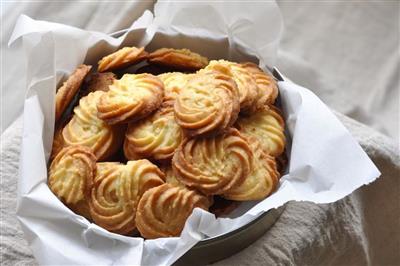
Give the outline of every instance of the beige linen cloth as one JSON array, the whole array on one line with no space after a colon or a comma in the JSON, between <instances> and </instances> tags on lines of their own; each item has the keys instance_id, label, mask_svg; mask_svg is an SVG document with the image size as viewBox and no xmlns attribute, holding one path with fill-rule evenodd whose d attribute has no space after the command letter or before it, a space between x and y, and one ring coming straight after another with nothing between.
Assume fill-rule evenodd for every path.
<instances>
[{"instance_id":1,"label":"beige linen cloth","mask_svg":"<svg viewBox=\"0 0 400 266\"><path fill-rule=\"evenodd\" d=\"M399 135L399 3L390 1L365 3L358 1L331 1L327 3L283 1L278 3L281 8L286 27L279 53L277 65L281 71L294 81L312 90L331 107L376 129L380 133L341 114L337 115L363 147L382 173L382 177L375 182L356 191L344 199L332 204L319 205L303 202L290 202L281 217L269 231L251 246L231 257L215 264L224 265L400 265L400 163L398 143ZM24 66L17 50L7 50L2 58L3 69L7 66L1 82L2 97L1 102L3 112L1 132L1 218L0 261L2 265L36 265L21 231L15 216L18 164L22 127L22 119L16 119L21 111L25 85L20 77ZM24 13L36 19L54 21L92 30L111 32L127 27L146 9L152 9L152 1L132 2L125 1L111 2L42 2L2 3L2 51L6 45L18 15Z\"/></svg>"}]
</instances>

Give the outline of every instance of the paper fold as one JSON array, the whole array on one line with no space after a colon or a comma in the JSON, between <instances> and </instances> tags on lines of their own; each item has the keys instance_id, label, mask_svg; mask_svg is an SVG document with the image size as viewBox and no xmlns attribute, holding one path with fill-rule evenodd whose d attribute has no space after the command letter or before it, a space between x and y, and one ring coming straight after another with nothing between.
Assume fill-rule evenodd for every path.
<instances>
[{"instance_id":1,"label":"paper fold","mask_svg":"<svg viewBox=\"0 0 400 266\"><path fill-rule=\"evenodd\" d=\"M142 264L146 265L171 264L204 237L223 234L246 224L262 213L282 205L291 200L304 200L319 203L333 202L347 195L357 188L374 180L380 173L358 144L327 107L313 93L306 89L289 82L279 82L280 97L291 142L289 170L281 179L278 191L262 202L244 202L229 218L215 219L214 215L196 208L189 218L180 237L151 240L122 236L110 233L69 210L52 194L47 185L47 159L51 149L54 119L54 97L57 84L80 63L95 64L102 56L126 45L145 46L148 51L160 47L188 48L206 55L211 58L223 58L236 61L259 61L261 67L273 66L276 51L283 25L276 4L270 2L244 6L237 2L221 3L187 3L161 2L155 5L155 15L147 11L120 37L114 38L102 33L86 31L59 24L33 20L26 16L21 16L10 40L10 44L22 39L22 43L28 63L27 81L28 91L25 102L24 117L24 129L20 162L19 187L17 215L34 254L40 264L96 264L107 265Z\"/></svg>"}]
</instances>

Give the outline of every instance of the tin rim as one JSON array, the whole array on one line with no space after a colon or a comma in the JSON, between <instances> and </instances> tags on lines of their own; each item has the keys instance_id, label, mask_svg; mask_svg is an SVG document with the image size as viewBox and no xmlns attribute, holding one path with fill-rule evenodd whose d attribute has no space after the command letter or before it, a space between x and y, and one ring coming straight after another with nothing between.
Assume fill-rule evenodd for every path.
<instances>
[{"instance_id":1,"label":"tin rim","mask_svg":"<svg viewBox=\"0 0 400 266\"><path fill-rule=\"evenodd\" d=\"M262 219L271 212L269 211L262 213L249 222L231 231L224 233L211 237L200 240L196 246L194 247L199 247L207 245L218 241L234 235L241 231L246 229L246 228L250 227L258 221Z\"/></svg>"}]
</instances>

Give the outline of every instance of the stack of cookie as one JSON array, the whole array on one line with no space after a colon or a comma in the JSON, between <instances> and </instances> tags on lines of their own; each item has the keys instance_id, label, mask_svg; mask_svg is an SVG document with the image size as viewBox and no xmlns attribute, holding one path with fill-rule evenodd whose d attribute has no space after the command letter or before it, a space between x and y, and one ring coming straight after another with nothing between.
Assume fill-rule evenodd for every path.
<instances>
[{"instance_id":1,"label":"stack of cookie","mask_svg":"<svg viewBox=\"0 0 400 266\"><path fill-rule=\"evenodd\" d=\"M278 170L283 168L283 153L285 148L284 121L278 109L273 106L279 90L274 79L253 63L236 63L223 60L211 60L188 50L163 48L148 54L143 48L125 47L99 61L97 72L89 74L92 66L80 65L58 90L56 96L56 125L48 183L54 194L72 210L111 232L127 235L139 234L145 238L179 236L187 219L196 207L219 214L232 209L237 201L263 200L276 189L280 176ZM73 100L77 95L79 100L71 115L67 110L75 104ZM127 68L138 64L142 66L131 73Z\"/></svg>"}]
</instances>

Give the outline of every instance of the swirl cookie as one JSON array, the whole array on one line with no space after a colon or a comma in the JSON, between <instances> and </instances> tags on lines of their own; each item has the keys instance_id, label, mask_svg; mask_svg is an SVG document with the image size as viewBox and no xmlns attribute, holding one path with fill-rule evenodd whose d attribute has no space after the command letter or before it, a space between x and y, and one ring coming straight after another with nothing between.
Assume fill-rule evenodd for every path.
<instances>
[{"instance_id":1,"label":"swirl cookie","mask_svg":"<svg viewBox=\"0 0 400 266\"><path fill-rule=\"evenodd\" d=\"M158 75L158 76L163 83L164 85L164 102L174 102L186 85L189 79L195 75L189 74L187 74L179 72L168 72L170 73L165 73Z\"/></svg>"},{"instance_id":2,"label":"swirl cookie","mask_svg":"<svg viewBox=\"0 0 400 266\"><path fill-rule=\"evenodd\" d=\"M89 72L91 70L91 66L85 65L80 65L68 78L58 90L56 94L56 98L55 99L56 103L55 112L55 121L57 122L61 117L63 113L71 102L81 86L86 76Z\"/></svg>"},{"instance_id":3,"label":"swirl cookie","mask_svg":"<svg viewBox=\"0 0 400 266\"><path fill-rule=\"evenodd\" d=\"M48 183L49 187L57 197L73 210L86 217L89 218L88 211L87 200L90 194L96 169L96 158L89 148L82 146L73 146L62 149L56 156L50 166Z\"/></svg>"},{"instance_id":4,"label":"swirl cookie","mask_svg":"<svg viewBox=\"0 0 400 266\"><path fill-rule=\"evenodd\" d=\"M160 237L166 237L179 236L183 229L187 219L193 211L194 208L200 208L208 211L209 203L208 198L196 192L183 187L174 186L169 184L165 184L160 186L152 188L145 192L139 202L136 215L136 224L138 230L144 238L152 239Z\"/></svg>"},{"instance_id":5,"label":"swirl cookie","mask_svg":"<svg viewBox=\"0 0 400 266\"><path fill-rule=\"evenodd\" d=\"M98 117L105 121L108 124L112 124L132 122L142 118L148 115L158 108L162 104L164 86L160 79L153 75L149 74L125 74L120 80L116 80L109 88L109 90L101 97L97 103Z\"/></svg>"},{"instance_id":6,"label":"swirl cookie","mask_svg":"<svg viewBox=\"0 0 400 266\"><path fill-rule=\"evenodd\" d=\"M208 59L202 56L187 49L179 49L165 48L161 48L149 54L148 61L151 63L163 65L185 70L197 70L205 67L208 63Z\"/></svg>"},{"instance_id":7,"label":"swirl cookie","mask_svg":"<svg viewBox=\"0 0 400 266\"><path fill-rule=\"evenodd\" d=\"M129 66L147 59L148 54L143 47L139 48L135 47L125 47L113 53L102 58L98 63L98 72L102 72L120 69Z\"/></svg>"},{"instance_id":8,"label":"swirl cookie","mask_svg":"<svg viewBox=\"0 0 400 266\"><path fill-rule=\"evenodd\" d=\"M189 188L188 187L177 179L176 175L173 170L172 165L168 164L162 164L164 165L160 166L160 170L165 174L165 181L167 184L171 184L171 185L185 188ZM213 205L214 203L214 197L211 195L207 196L206 196L209 202L209 206ZM191 188L189 189L196 191L198 191ZM197 192L199 193L202 195L204 195L200 193L201 192Z\"/></svg>"},{"instance_id":9,"label":"swirl cookie","mask_svg":"<svg viewBox=\"0 0 400 266\"><path fill-rule=\"evenodd\" d=\"M183 141L182 145L176 150L172 161L172 165L179 181L190 187L195 188L207 195L222 194L241 184L250 172L252 167L253 153L247 139L240 134L238 130L231 128L224 133L213 137L188 139Z\"/></svg>"},{"instance_id":10,"label":"swirl cookie","mask_svg":"<svg viewBox=\"0 0 400 266\"><path fill-rule=\"evenodd\" d=\"M165 182L174 186L176 186L187 187L177 179L175 174L171 165L167 164L163 164L165 165L160 166L160 170L165 174Z\"/></svg>"},{"instance_id":11,"label":"swirl cookie","mask_svg":"<svg viewBox=\"0 0 400 266\"><path fill-rule=\"evenodd\" d=\"M55 131L53 138L52 149L50 157L50 161L52 161L58 153L62 150L64 146L64 142L62 134L62 128L56 128Z\"/></svg>"},{"instance_id":12,"label":"swirl cookie","mask_svg":"<svg viewBox=\"0 0 400 266\"><path fill-rule=\"evenodd\" d=\"M269 104L273 104L278 96L278 89L277 84L274 78L270 75L266 73L256 65L252 63L244 63L240 65L242 65L245 69L249 71L255 80L257 85L257 99L255 105L254 104L255 109L261 109L264 105Z\"/></svg>"},{"instance_id":13,"label":"swirl cookie","mask_svg":"<svg viewBox=\"0 0 400 266\"><path fill-rule=\"evenodd\" d=\"M242 112L248 112L252 110L255 103L256 103L258 95L258 91L256 81L247 69L242 66L242 65L224 60L214 60L209 63L209 65L204 69L209 70L219 71L224 73L230 75L237 85L238 90L239 94L240 108Z\"/></svg>"},{"instance_id":14,"label":"swirl cookie","mask_svg":"<svg viewBox=\"0 0 400 266\"><path fill-rule=\"evenodd\" d=\"M97 163L98 168L91 192L89 203L90 213L95 223L111 232L122 234L126 235L130 233L136 228L135 217L138 202L143 193L152 188L164 184L164 175L158 168L147 160L139 160L137 161L128 161L126 165L117 163Z\"/></svg>"},{"instance_id":15,"label":"swirl cookie","mask_svg":"<svg viewBox=\"0 0 400 266\"><path fill-rule=\"evenodd\" d=\"M128 160L142 158L152 158L156 160L162 160L171 159L176 149L182 141L184 136L183 131L179 125L175 122L173 106L168 105L164 105L161 109L149 116L137 122L128 124L124 145L124 151L125 155Z\"/></svg>"},{"instance_id":16,"label":"swirl cookie","mask_svg":"<svg viewBox=\"0 0 400 266\"><path fill-rule=\"evenodd\" d=\"M246 135L257 138L264 150L269 154L276 157L282 154L284 150L285 146L284 121L277 108L270 106L271 107L265 106L263 109L248 116L240 117L237 121L236 125L240 132Z\"/></svg>"},{"instance_id":17,"label":"swirl cookie","mask_svg":"<svg viewBox=\"0 0 400 266\"><path fill-rule=\"evenodd\" d=\"M249 174L241 184L229 190L222 195L224 198L237 201L241 201L260 200L265 198L269 195L275 190L278 183L279 178L279 174L276 168L276 164L275 159L271 156L265 153L260 144L255 138L249 140L254 155L251 170Z\"/></svg>"},{"instance_id":18,"label":"swirl cookie","mask_svg":"<svg viewBox=\"0 0 400 266\"><path fill-rule=\"evenodd\" d=\"M122 129L119 127L113 127L108 125L103 121L97 117L97 111L96 104L99 100L101 96L106 93L102 91L97 91L88 94L88 95L80 99L78 106L74 108L74 115L67 125L63 128L62 135L65 147L66 146L82 145L91 148L93 152L100 161L104 160L116 152L121 145L123 140L122 133Z\"/></svg>"},{"instance_id":19,"label":"swirl cookie","mask_svg":"<svg viewBox=\"0 0 400 266\"><path fill-rule=\"evenodd\" d=\"M238 91L235 82L227 75L220 72L208 71L200 71L191 78L187 83L184 90L177 97L174 105L175 117L177 123L183 128L187 134L192 136L204 134L215 134L223 131L232 125L236 120L240 109Z\"/></svg>"}]
</instances>

